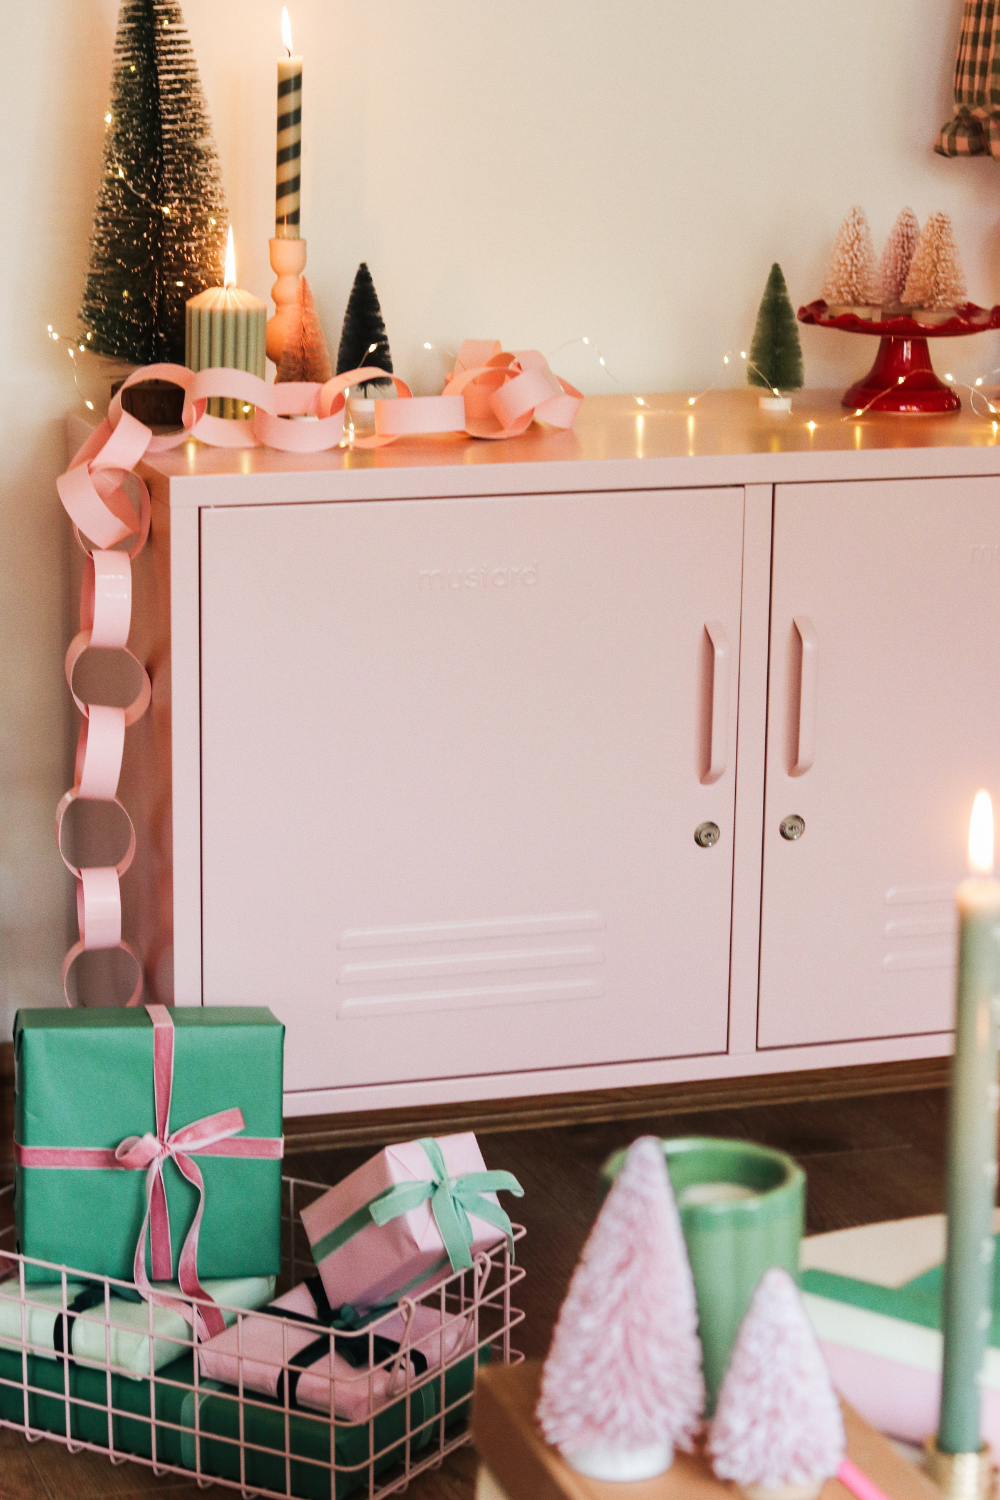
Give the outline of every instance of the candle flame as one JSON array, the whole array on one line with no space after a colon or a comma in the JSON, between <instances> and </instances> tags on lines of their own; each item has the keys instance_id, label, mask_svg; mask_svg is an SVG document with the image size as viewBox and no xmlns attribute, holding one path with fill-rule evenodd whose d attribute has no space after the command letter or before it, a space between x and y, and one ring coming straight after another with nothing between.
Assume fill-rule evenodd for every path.
<instances>
[{"instance_id":1,"label":"candle flame","mask_svg":"<svg viewBox=\"0 0 1000 1500\"><path fill-rule=\"evenodd\" d=\"M291 27L287 7L283 6L281 23L282 43L290 57L292 54L292 42Z\"/></svg>"},{"instance_id":2,"label":"candle flame","mask_svg":"<svg viewBox=\"0 0 1000 1500\"><path fill-rule=\"evenodd\" d=\"M236 282L235 257L233 234L231 225L228 231L227 246L225 259L224 282L225 287L235 286Z\"/></svg>"},{"instance_id":3,"label":"candle flame","mask_svg":"<svg viewBox=\"0 0 1000 1500\"><path fill-rule=\"evenodd\" d=\"M989 875L993 873L994 865L994 838L992 805L989 793L980 789L975 798L969 827L969 868L974 874Z\"/></svg>"}]
</instances>

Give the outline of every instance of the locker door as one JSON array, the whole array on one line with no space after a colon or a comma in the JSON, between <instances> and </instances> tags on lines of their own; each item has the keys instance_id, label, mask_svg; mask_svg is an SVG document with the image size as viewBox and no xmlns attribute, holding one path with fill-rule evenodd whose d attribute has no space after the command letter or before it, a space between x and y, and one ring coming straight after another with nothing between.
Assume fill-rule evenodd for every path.
<instances>
[{"instance_id":1,"label":"locker door","mask_svg":"<svg viewBox=\"0 0 1000 1500\"><path fill-rule=\"evenodd\" d=\"M952 891L965 870L965 845L972 798L980 785L1000 794L1000 482L996 478L779 486L775 506L758 1045L772 1047L948 1030L952 1023L955 934ZM805 821L800 838L782 837L782 822L793 815Z\"/></svg>"},{"instance_id":2,"label":"locker door","mask_svg":"<svg viewBox=\"0 0 1000 1500\"><path fill-rule=\"evenodd\" d=\"M286 1087L295 1090L717 1052L726 1049L743 496L731 490L252 507L208 510L202 516L204 1002L268 1004L287 1024ZM693 833L708 820L722 831L715 847L698 847Z\"/></svg>"}]
</instances>

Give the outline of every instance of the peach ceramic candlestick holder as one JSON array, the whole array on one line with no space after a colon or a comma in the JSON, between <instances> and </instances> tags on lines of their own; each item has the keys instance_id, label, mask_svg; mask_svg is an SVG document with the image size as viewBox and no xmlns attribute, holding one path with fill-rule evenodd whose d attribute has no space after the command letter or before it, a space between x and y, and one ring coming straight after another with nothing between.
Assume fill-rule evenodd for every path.
<instances>
[{"instance_id":1,"label":"peach ceramic candlestick holder","mask_svg":"<svg viewBox=\"0 0 1000 1500\"><path fill-rule=\"evenodd\" d=\"M266 354L275 364L279 364L287 337L294 326L299 295L299 280L306 264L307 244L304 239L272 238L269 242L271 267L278 274L271 293L277 312L268 320L266 332Z\"/></svg>"}]
</instances>

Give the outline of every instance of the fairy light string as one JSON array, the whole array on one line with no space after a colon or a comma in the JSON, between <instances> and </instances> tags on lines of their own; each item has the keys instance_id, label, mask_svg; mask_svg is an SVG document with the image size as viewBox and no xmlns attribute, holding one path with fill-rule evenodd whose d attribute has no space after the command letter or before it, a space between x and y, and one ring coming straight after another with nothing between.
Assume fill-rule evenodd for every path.
<instances>
[{"instance_id":1,"label":"fairy light string","mask_svg":"<svg viewBox=\"0 0 1000 1500\"><path fill-rule=\"evenodd\" d=\"M734 350L728 349L721 355L722 371L718 378L693 395L685 398L686 409L651 405L649 399L629 390L610 369L603 351L588 335L581 335L562 342L545 355L550 360L561 351L581 345L594 355L598 366L620 394L627 395L643 413L654 415L687 415L709 394L719 389L726 370L737 359ZM996 433L1000 411L985 394L982 388L1000 373L999 365L974 379L972 384L956 380L952 373L945 374L944 380L955 388L968 391L970 409L976 415L989 419ZM48 335L55 342L63 341L73 364L75 388L88 411L94 411L94 403L85 396L80 386L76 353L93 353L82 339L66 340L49 324ZM145 204L151 201L149 196L130 182L109 141L107 147L110 172L132 195ZM872 397L865 405L846 413L837 419L839 423L852 422L872 411L883 398L905 382L908 376L904 375ZM749 358L746 349L740 349L739 360L761 380L761 388L767 387L777 399L783 394ZM440 353L453 362L456 355L442 345L423 340L422 351ZM104 116L106 135L110 135L114 115L109 109ZM817 422L809 421L804 425L811 435L817 430ZM178 205L166 204L161 210L167 217ZM355 423L348 418L348 430L353 436ZM372 354L378 345L372 343L365 354ZM92 336L89 331L84 337L88 342Z\"/></svg>"},{"instance_id":2,"label":"fairy light string","mask_svg":"<svg viewBox=\"0 0 1000 1500\"><path fill-rule=\"evenodd\" d=\"M562 342L545 355L550 360L564 350L582 345L594 356L599 367L620 394L629 396L641 413L655 415L688 415L707 396L718 389L728 367L738 359L768 387L775 398L783 393L768 382L766 376L749 357L746 350L726 350L721 357L722 372L718 378L693 395L686 397L684 407L660 406L651 404L649 399L629 390L611 370L601 349L588 335L582 335ZM1000 410L982 389L1000 374L1000 365L976 377L972 383L957 380L951 371L942 378L954 388L968 391L970 411L991 423L994 433L998 432ZM78 354L93 354L88 345L90 332L71 341L48 324L47 335L54 342L62 342L72 362L74 383L78 395L88 411L94 411L94 405L80 387ZM870 413L886 395L905 383L910 375L904 374L874 396L863 406L857 407L837 418L837 423L850 423ZM453 362L455 355L446 346L423 340L421 347L424 352L438 352ZM819 424L812 420L804 424L812 436ZM347 432L352 437L355 430L353 420L348 417ZM371 343L365 355L373 353L378 345Z\"/></svg>"}]
</instances>

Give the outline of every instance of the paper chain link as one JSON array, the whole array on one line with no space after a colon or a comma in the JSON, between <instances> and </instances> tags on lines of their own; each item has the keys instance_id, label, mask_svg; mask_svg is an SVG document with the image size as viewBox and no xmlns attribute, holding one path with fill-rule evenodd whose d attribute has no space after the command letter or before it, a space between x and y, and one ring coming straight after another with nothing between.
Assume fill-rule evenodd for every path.
<instances>
[{"instance_id":1,"label":"paper chain link","mask_svg":"<svg viewBox=\"0 0 1000 1500\"><path fill-rule=\"evenodd\" d=\"M375 366L349 371L322 385L292 382L272 385L249 373L214 367L196 373L175 364L150 365L132 373L114 397L107 417L83 444L56 485L86 559L81 593L80 629L66 652L65 673L71 694L82 716L73 782L56 807L56 837L61 857L77 883L78 939L67 952L62 965L63 994L69 1006L68 974L82 951L119 948L133 959L138 975L127 1005L137 1006L143 992L143 966L130 944L123 940L120 880L131 864L137 847L134 826L118 795L126 729L145 714L151 699L150 675L128 648L132 602L131 564L147 543L150 524L150 496L136 468L145 456L164 452L193 436L216 447L245 448L263 446L290 453L315 453L339 446L343 440L347 391L367 381L392 380L399 399L375 401L375 435L354 440L352 447L375 448L407 436L456 432L490 440L520 436L536 418L560 429L571 427L583 398L577 390L554 374L540 351L504 352L498 342L471 340L461 345L454 368L441 396L414 398L406 383ZM111 802L125 813L129 827L128 850L116 866L77 868L62 850L62 827L68 808L77 800ZM80 658L91 646L124 652L142 671L142 687L125 709L84 702L74 689L74 671ZM121 395L129 386L152 379L172 382L185 392L181 431L159 436L122 408ZM205 414L211 397L229 397L254 408L252 421L236 421ZM129 478L137 491L138 509L123 486ZM297 415L317 418L307 422L286 420Z\"/></svg>"}]
</instances>

